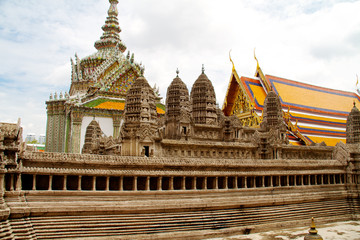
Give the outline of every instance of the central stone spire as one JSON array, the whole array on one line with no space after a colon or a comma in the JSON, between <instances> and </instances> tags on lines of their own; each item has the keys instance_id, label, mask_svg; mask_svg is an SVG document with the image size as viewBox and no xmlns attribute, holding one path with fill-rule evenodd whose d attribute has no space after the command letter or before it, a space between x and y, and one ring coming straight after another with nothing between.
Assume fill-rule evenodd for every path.
<instances>
[{"instance_id":1,"label":"central stone spire","mask_svg":"<svg viewBox=\"0 0 360 240\"><path fill-rule=\"evenodd\" d=\"M119 34L121 31L118 21L117 16L118 16L118 12L117 8L118 0L109 0L110 4L111 4L108 11L108 16L106 20L104 25L102 26L103 34L98 41L95 42L95 48L98 50L112 48L117 48L122 52L123 52L127 49L126 48L125 44L121 41Z\"/></svg>"}]
</instances>

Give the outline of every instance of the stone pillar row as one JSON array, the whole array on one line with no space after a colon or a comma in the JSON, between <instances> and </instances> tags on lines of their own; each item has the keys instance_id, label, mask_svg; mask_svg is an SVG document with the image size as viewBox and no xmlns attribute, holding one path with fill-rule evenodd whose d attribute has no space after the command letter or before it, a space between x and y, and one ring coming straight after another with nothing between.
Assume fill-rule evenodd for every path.
<instances>
[{"instance_id":1,"label":"stone pillar row","mask_svg":"<svg viewBox=\"0 0 360 240\"><path fill-rule=\"evenodd\" d=\"M324 175L314 175L314 184L311 184L311 175L294 175L291 185L289 175L285 176L284 182L282 182L282 176L278 175L275 176L260 176L261 183L257 184L257 176L247 176L201 177L180 177L180 182L177 182L179 190L187 190L187 178L190 180L189 190L203 190L220 189L219 186L220 178L222 178L221 185L221 189L229 189L229 183L232 187L231 189L275 187L292 186L317 185L324 185ZM156 189L152 189L157 191L168 190L174 190L175 188L174 176L158 176L156 179ZM21 174L9 174L8 180L7 191L17 191L22 188ZM345 184L346 180L345 176L339 174L337 179L335 175L328 174L326 184ZM138 191L138 176L130 176L132 179L132 186L125 190ZM150 191L151 189L150 176L146 176L144 184L140 190ZM111 190L124 191L124 176L119 176L117 184L120 187ZM68 175L62 175L62 191L68 191ZM92 175L91 182L91 191L97 191L97 177ZM77 188L72 190L82 191L82 186L83 176L79 175L76 184ZM38 189L37 184L37 176L35 173L32 177L32 186L30 190L34 191ZM47 189L49 191L53 190L54 175L49 175ZM110 176L106 176L104 191L110 191ZM202 179L201 186L197 183ZM357 177L359 176L353 176L354 181ZM167 189L163 189L164 183ZM300 181L298 183L298 176L300 177ZM165 184L164 182L165 177L167 182ZM211 177L213 181L209 183ZM6 185L5 180L3 185ZM241 181L239 184L239 177Z\"/></svg>"}]
</instances>

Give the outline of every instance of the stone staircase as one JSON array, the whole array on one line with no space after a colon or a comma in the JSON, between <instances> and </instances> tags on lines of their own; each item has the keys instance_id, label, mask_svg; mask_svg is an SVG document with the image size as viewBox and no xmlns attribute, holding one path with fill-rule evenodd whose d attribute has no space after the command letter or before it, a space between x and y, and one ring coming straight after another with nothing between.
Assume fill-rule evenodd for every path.
<instances>
[{"instance_id":1,"label":"stone staircase","mask_svg":"<svg viewBox=\"0 0 360 240\"><path fill-rule=\"evenodd\" d=\"M191 231L229 229L227 228L241 227L245 228L263 224L267 224L277 222L300 221L309 219L314 216L317 218L349 219L353 211L346 199L335 200L262 207L254 207L238 208L215 210L207 210L183 212L143 213L108 215L68 216L31 217L28 219L13 219L9 220L14 237L14 239L52 239L57 238L114 237L144 234L152 234ZM357 202L355 208L359 209L359 205Z\"/></svg>"},{"instance_id":2,"label":"stone staircase","mask_svg":"<svg viewBox=\"0 0 360 240\"><path fill-rule=\"evenodd\" d=\"M14 219L12 219L10 220L12 232L14 236L14 239L36 239L36 236L30 220L27 216L26 218Z\"/></svg>"},{"instance_id":3,"label":"stone staircase","mask_svg":"<svg viewBox=\"0 0 360 240\"><path fill-rule=\"evenodd\" d=\"M10 225L9 220L2 220L4 221L0 221L0 239L8 240L9 239L14 239L14 237L11 226Z\"/></svg>"}]
</instances>

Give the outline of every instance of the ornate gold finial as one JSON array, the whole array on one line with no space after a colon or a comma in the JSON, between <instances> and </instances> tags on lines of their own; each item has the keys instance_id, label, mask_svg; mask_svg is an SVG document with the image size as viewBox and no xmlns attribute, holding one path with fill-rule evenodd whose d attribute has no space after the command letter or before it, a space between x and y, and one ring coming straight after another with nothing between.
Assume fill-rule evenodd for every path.
<instances>
[{"instance_id":1,"label":"ornate gold finial","mask_svg":"<svg viewBox=\"0 0 360 240\"><path fill-rule=\"evenodd\" d=\"M315 235L318 231L316 229L315 220L314 222L314 217L312 217L311 224L311 229L308 231L311 233L315 233Z\"/></svg>"},{"instance_id":2,"label":"ornate gold finial","mask_svg":"<svg viewBox=\"0 0 360 240\"><path fill-rule=\"evenodd\" d=\"M176 72L177 76L175 77L180 77L178 76L179 72L179 69L177 68Z\"/></svg>"},{"instance_id":3,"label":"ornate gold finial","mask_svg":"<svg viewBox=\"0 0 360 240\"><path fill-rule=\"evenodd\" d=\"M110 4L111 4L108 11L108 15L111 16L111 15L118 16L118 12L117 8L118 0L109 0Z\"/></svg>"},{"instance_id":4,"label":"ornate gold finial","mask_svg":"<svg viewBox=\"0 0 360 240\"><path fill-rule=\"evenodd\" d=\"M255 52L256 48L254 48L254 57L257 63L257 70L259 67L259 62L256 56Z\"/></svg>"},{"instance_id":5,"label":"ornate gold finial","mask_svg":"<svg viewBox=\"0 0 360 240\"><path fill-rule=\"evenodd\" d=\"M316 229L314 218L312 217L311 227L310 228L309 232L304 238L304 240L323 240L323 239L320 235L316 234L319 232Z\"/></svg>"},{"instance_id":6,"label":"ornate gold finial","mask_svg":"<svg viewBox=\"0 0 360 240\"><path fill-rule=\"evenodd\" d=\"M204 69L204 64L202 64L202 74L204 74L205 68Z\"/></svg>"},{"instance_id":7,"label":"ornate gold finial","mask_svg":"<svg viewBox=\"0 0 360 240\"><path fill-rule=\"evenodd\" d=\"M232 64L232 71L236 70L235 69L234 63L231 57L231 53L232 49L230 49L229 54L229 58Z\"/></svg>"}]
</instances>

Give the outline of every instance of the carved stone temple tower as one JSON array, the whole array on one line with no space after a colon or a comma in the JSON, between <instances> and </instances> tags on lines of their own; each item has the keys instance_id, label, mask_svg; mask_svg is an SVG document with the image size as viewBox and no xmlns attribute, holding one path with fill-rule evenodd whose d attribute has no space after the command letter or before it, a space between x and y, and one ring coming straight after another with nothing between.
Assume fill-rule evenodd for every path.
<instances>
[{"instance_id":1,"label":"carved stone temple tower","mask_svg":"<svg viewBox=\"0 0 360 240\"><path fill-rule=\"evenodd\" d=\"M346 131L346 142L351 144L352 143L360 143L360 112L356 106L355 107L355 103L351 111L348 116L347 120Z\"/></svg>"},{"instance_id":2,"label":"carved stone temple tower","mask_svg":"<svg viewBox=\"0 0 360 240\"><path fill-rule=\"evenodd\" d=\"M193 85L191 92L192 116L195 124L200 124L217 125L216 97L214 89L212 84L204 72L204 66L202 69L202 74L198 78Z\"/></svg>"},{"instance_id":3,"label":"carved stone temple tower","mask_svg":"<svg viewBox=\"0 0 360 240\"><path fill-rule=\"evenodd\" d=\"M271 90L266 97L264 103L263 122L262 120L261 127L262 127L266 129L267 131L271 129L277 129L281 130L286 131L286 127L284 123L284 119L282 115L282 108L279 97L278 96L275 92Z\"/></svg>"},{"instance_id":4,"label":"carved stone temple tower","mask_svg":"<svg viewBox=\"0 0 360 240\"><path fill-rule=\"evenodd\" d=\"M165 130L166 138L173 139L179 139L183 136L188 136L190 132L190 122L191 124L190 108L189 93L187 87L184 82L180 79L178 75L179 71L177 69L177 76L173 80L167 90L166 105L167 112L166 113L166 126Z\"/></svg>"},{"instance_id":5,"label":"carved stone temple tower","mask_svg":"<svg viewBox=\"0 0 360 240\"><path fill-rule=\"evenodd\" d=\"M155 93L144 77L139 77L129 91L126 99L125 114L125 121L121 130L123 142L122 147L122 155L137 156L150 156L150 154L154 152L154 136L157 130L157 117L155 99L156 101Z\"/></svg>"}]
</instances>

